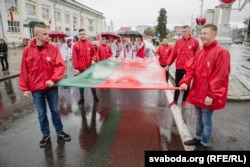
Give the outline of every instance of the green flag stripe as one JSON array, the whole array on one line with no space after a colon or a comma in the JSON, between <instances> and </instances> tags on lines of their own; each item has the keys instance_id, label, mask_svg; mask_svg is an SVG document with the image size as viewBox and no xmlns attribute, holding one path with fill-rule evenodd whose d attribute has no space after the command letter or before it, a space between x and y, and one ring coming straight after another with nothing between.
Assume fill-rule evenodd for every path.
<instances>
[{"instance_id":1,"label":"green flag stripe","mask_svg":"<svg viewBox=\"0 0 250 167\"><path fill-rule=\"evenodd\" d=\"M86 167L105 167L108 160L109 153L114 139L114 137L120 121L120 112L111 112L109 115L102 128L103 128L100 133L98 137L95 142L95 144L91 147L90 151L87 155L88 158L86 160Z\"/></svg>"},{"instance_id":2,"label":"green flag stripe","mask_svg":"<svg viewBox=\"0 0 250 167\"><path fill-rule=\"evenodd\" d=\"M63 86L78 87L82 87L89 88L99 84L105 81L111 74L114 70L115 69L121 65L121 62L119 62L111 60L106 60L94 64L92 65L86 70L82 73L80 75L64 79L63 79L55 84L57 86Z\"/></svg>"}]
</instances>

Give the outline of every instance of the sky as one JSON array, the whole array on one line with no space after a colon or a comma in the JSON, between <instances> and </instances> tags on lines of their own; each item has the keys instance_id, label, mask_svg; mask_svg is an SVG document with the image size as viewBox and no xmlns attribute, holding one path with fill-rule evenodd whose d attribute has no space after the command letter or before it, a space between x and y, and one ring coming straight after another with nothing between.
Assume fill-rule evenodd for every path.
<instances>
[{"instance_id":1,"label":"sky","mask_svg":"<svg viewBox=\"0 0 250 167\"><path fill-rule=\"evenodd\" d=\"M167 12L167 28L171 29L175 26L179 26L187 24L190 25L192 20L195 20L195 18L200 16L201 12L203 13L206 9L213 9L220 4L219 0L203 0L203 7L201 1L202 0L75 0L102 13L105 19L108 26L112 19L114 26L114 30L116 31L122 26L131 26L133 30L138 25L146 25L153 26L157 25L157 19L161 8L165 8ZM244 19L250 16L250 3L247 4L241 11L237 10L239 5L240 0L236 0L233 5L231 11L230 20L230 24L233 26L238 26L238 28L242 28ZM244 1L246 0L241 0L241 5Z\"/></svg>"}]
</instances>

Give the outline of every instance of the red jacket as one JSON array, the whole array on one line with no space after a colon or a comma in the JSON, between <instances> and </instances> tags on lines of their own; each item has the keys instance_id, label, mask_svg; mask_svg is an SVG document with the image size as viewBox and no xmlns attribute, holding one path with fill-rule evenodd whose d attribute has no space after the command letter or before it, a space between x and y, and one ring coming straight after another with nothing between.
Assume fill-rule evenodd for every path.
<instances>
[{"instance_id":1,"label":"red jacket","mask_svg":"<svg viewBox=\"0 0 250 167\"><path fill-rule=\"evenodd\" d=\"M176 58L176 69L184 69L184 66L187 61L191 58L195 56L195 55L199 50L199 44L198 40L190 36L190 37L186 39L182 37L183 38L178 39L176 42L173 50L170 59L168 59L167 65L169 65L170 66L174 61Z\"/></svg>"},{"instance_id":2,"label":"red jacket","mask_svg":"<svg viewBox=\"0 0 250 167\"><path fill-rule=\"evenodd\" d=\"M94 46L90 41L86 40L80 40L76 42L73 47L72 56L73 64L75 69L78 70L82 71L86 69L91 65L91 61L93 60L96 61L96 52Z\"/></svg>"},{"instance_id":3,"label":"red jacket","mask_svg":"<svg viewBox=\"0 0 250 167\"><path fill-rule=\"evenodd\" d=\"M226 103L228 90L230 69L230 55L228 51L221 46L217 45L217 41L213 41L210 45L204 46L202 50L198 52L196 56L186 63L185 68L187 72L184 77L180 82L179 85L183 83L190 85L192 79L192 83L188 97L188 102L194 105L199 107L204 108L215 110L224 108ZM204 103L206 96L213 98L213 102L211 106L205 106Z\"/></svg>"},{"instance_id":4,"label":"red jacket","mask_svg":"<svg viewBox=\"0 0 250 167\"><path fill-rule=\"evenodd\" d=\"M98 48L97 51L97 61L101 61L106 59L112 56L112 51L110 47L111 46L101 44Z\"/></svg>"},{"instance_id":5,"label":"red jacket","mask_svg":"<svg viewBox=\"0 0 250 167\"><path fill-rule=\"evenodd\" d=\"M43 48L39 51L36 45L36 39L35 39L31 41L30 45L27 45L24 49L22 57L20 73L19 82L19 89L23 91L28 91L26 90L34 91L43 90L48 88L45 83L48 80L52 80L53 82L57 82L63 78L65 71L65 64L63 60L59 50L57 46L53 44L48 42L44 44Z\"/></svg>"},{"instance_id":6,"label":"red jacket","mask_svg":"<svg viewBox=\"0 0 250 167\"><path fill-rule=\"evenodd\" d=\"M167 61L170 57L172 52L172 47L169 45L163 45L165 44L161 45L158 49L157 48L156 55L159 55L159 59L160 65L167 65Z\"/></svg>"}]
</instances>

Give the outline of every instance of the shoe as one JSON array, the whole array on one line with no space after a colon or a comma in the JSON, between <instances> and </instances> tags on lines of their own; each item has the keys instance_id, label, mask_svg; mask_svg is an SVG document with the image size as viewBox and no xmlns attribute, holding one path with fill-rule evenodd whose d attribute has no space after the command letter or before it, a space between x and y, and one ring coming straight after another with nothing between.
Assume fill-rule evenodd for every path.
<instances>
[{"instance_id":1,"label":"shoe","mask_svg":"<svg viewBox=\"0 0 250 167\"><path fill-rule=\"evenodd\" d=\"M173 101L170 103L169 103L168 107L170 107L177 104L177 102L175 100Z\"/></svg>"},{"instance_id":2,"label":"shoe","mask_svg":"<svg viewBox=\"0 0 250 167\"><path fill-rule=\"evenodd\" d=\"M200 145L201 140L194 138L192 140L188 140L184 142L185 145L190 146L196 146Z\"/></svg>"},{"instance_id":3,"label":"shoe","mask_svg":"<svg viewBox=\"0 0 250 167\"><path fill-rule=\"evenodd\" d=\"M200 144L196 146L196 148L192 151L208 151L208 146L204 146L204 145L200 143Z\"/></svg>"},{"instance_id":4,"label":"shoe","mask_svg":"<svg viewBox=\"0 0 250 167\"><path fill-rule=\"evenodd\" d=\"M39 145L41 146L39 147L43 147L46 146L49 142L50 144L50 136L43 136L42 140L41 140Z\"/></svg>"},{"instance_id":5,"label":"shoe","mask_svg":"<svg viewBox=\"0 0 250 167\"><path fill-rule=\"evenodd\" d=\"M69 135L64 132L57 134L58 141L70 141L71 139L70 135Z\"/></svg>"},{"instance_id":6,"label":"shoe","mask_svg":"<svg viewBox=\"0 0 250 167\"><path fill-rule=\"evenodd\" d=\"M99 102L99 99L96 97L94 97L94 101Z\"/></svg>"},{"instance_id":7,"label":"shoe","mask_svg":"<svg viewBox=\"0 0 250 167\"><path fill-rule=\"evenodd\" d=\"M182 101L182 107L185 108L186 108L186 101Z\"/></svg>"},{"instance_id":8,"label":"shoe","mask_svg":"<svg viewBox=\"0 0 250 167\"><path fill-rule=\"evenodd\" d=\"M83 104L85 100L83 99L85 98L81 98L78 102L78 105Z\"/></svg>"}]
</instances>

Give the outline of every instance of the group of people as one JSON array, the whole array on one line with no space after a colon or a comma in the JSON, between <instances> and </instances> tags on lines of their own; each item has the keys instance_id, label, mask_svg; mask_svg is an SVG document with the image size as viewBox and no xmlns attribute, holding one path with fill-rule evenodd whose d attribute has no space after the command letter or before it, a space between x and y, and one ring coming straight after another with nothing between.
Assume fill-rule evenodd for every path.
<instances>
[{"instance_id":1,"label":"group of people","mask_svg":"<svg viewBox=\"0 0 250 167\"><path fill-rule=\"evenodd\" d=\"M215 110L224 108L226 102L230 69L230 55L228 51L222 47L218 45L215 39L217 31L217 27L212 24L208 24L203 27L200 38L203 46L202 50L199 47L199 42L190 35L190 26L183 26L182 31L182 38L177 40L173 48L168 45L167 39L163 39L163 42L156 52L159 57L160 65L168 71L170 65L175 61L176 63L176 85L181 89L175 91L174 101L169 104L169 107L176 105L180 91L185 91L182 102L184 108L186 100L195 106L197 119L196 124L196 135L194 139L184 142L185 145L193 145L197 146L195 150L207 150L212 132L212 116ZM32 95L38 114L41 131L43 136L39 146L43 147L50 142L50 133L48 119L46 112L46 100L51 113L53 124L57 134L58 140L65 141L71 140L71 136L63 131L63 127L58 109L58 89L54 84L63 78L65 70L65 63L62 54L57 46L49 42L48 29L44 23L38 23L34 29L35 37L28 46L25 47L23 52L19 82L19 89L22 90L25 97L29 97ZM97 61L101 61L113 55L111 47L107 44L107 40L103 38L101 43L96 50L91 41L87 40L87 35L85 29L79 29L78 33L79 40L75 42L72 51L72 59L75 75L79 75ZM142 38L137 38L139 48L137 48L137 56L143 58L144 54L142 50L145 45ZM80 102L84 100L84 89L80 87ZM98 101L96 91L93 87L91 90L95 101ZM166 72L167 78L169 74Z\"/></svg>"},{"instance_id":2,"label":"group of people","mask_svg":"<svg viewBox=\"0 0 250 167\"><path fill-rule=\"evenodd\" d=\"M204 151L208 150L213 128L212 117L215 110L223 109L226 103L228 90L230 69L230 54L228 50L219 45L215 39L217 34L217 27L213 24L208 24L203 26L200 35L202 45L202 49L200 49L198 40L191 36L191 30L190 26L186 25L182 27L182 38L177 40L173 48L168 45L167 39L163 39L162 45L157 49L156 54L159 58L160 65L166 70L166 77L168 80L168 74L169 66L175 61L176 70L175 73L175 85L180 89L174 91L174 100L168 104L169 108L177 104L180 91L184 91L182 99L182 107L186 107L186 100L195 107L196 115L196 130L195 137L191 140L184 141L184 144L188 146L196 146L195 151Z\"/></svg>"},{"instance_id":3,"label":"group of people","mask_svg":"<svg viewBox=\"0 0 250 167\"><path fill-rule=\"evenodd\" d=\"M143 37L140 36L138 37L132 35L129 39L126 37L121 37L121 41L119 42L117 42L118 49L117 50L117 57L120 58L133 59L140 58L144 58L145 56L145 44L143 40Z\"/></svg>"}]
</instances>

